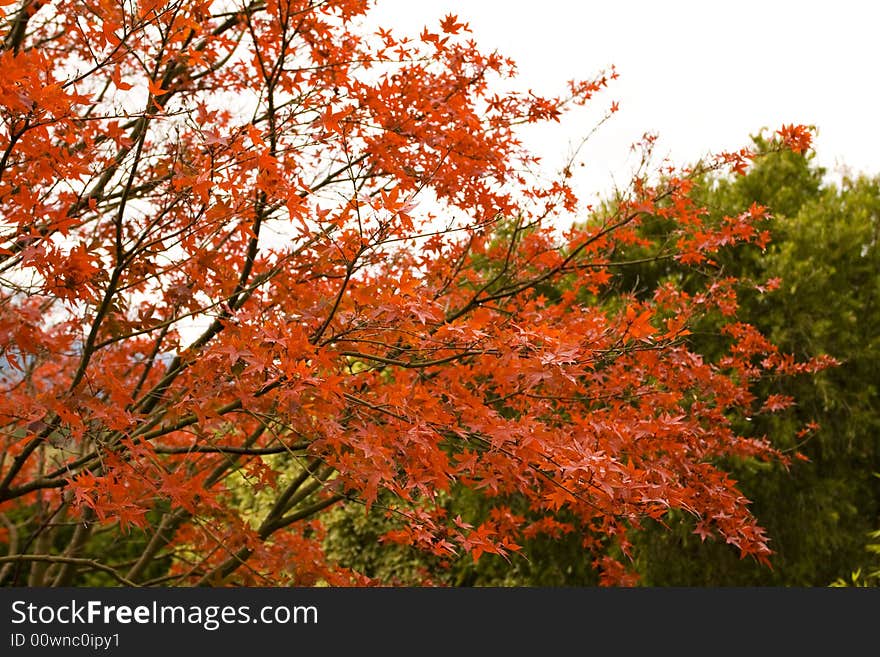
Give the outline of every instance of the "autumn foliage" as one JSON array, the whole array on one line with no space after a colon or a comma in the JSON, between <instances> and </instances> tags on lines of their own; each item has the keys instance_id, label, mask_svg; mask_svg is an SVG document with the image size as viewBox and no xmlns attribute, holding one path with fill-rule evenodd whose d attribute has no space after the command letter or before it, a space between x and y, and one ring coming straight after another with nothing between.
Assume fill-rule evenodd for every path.
<instances>
[{"instance_id":1,"label":"autumn foliage","mask_svg":"<svg viewBox=\"0 0 880 657\"><path fill-rule=\"evenodd\" d=\"M516 553L524 537L560 530L579 532L605 583L629 583L627 530L676 508L694 515L698 534L723 540L763 561L770 553L767 538L722 465L726 458L789 459L767 437L746 435L741 418L784 409L792 399L757 399L750 387L759 379L812 372L831 361L797 362L736 317L738 283L713 265L713 253L735 243L767 244L764 207L713 223L688 195L695 170L639 172L627 193L600 211L586 212L568 186L570 171L543 183L524 174L535 161L516 138L518 124L558 120L566 108L588 102L615 74L574 82L559 98L509 91L513 62L477 49L463 23L451 15L413 40L358 28L368 3L361 0L176 1L26 0L5 6L0 59L0 386L0 541L3 584L66 585L95 581L135 584L365 584L367 579L327 562L321 548L321 514L336 504L382 505L399 526L384 538L417 546L447 558ZM702 288L688 291L669 281L647 299L613 286L627 246L635 243L702 271ZM492 501L493 511L476 524L446 514L442 500L453 484L471 487ZM707 314L724 319L717 360L689 350L690 331ZM637 228L648 215L675 221L675 241L652 245ZM803 126L785 126L777 145L803 151L811 136ZM704 167L746 168L753 152L720 154ZM527 502L526 516L510 509L513 497Z\"/></svg>"}]
</instances>

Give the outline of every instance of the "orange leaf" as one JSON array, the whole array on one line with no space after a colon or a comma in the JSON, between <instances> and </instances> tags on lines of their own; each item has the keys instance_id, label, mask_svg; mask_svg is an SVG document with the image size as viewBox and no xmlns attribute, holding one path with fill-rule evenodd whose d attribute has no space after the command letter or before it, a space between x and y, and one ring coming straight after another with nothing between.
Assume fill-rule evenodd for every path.
<instances>
[{"instance_id":1,"label":"orange leaf","mask_svg":"<svg viewBox=\"0 0 880 657\"><path fill-rule=\"evenodd\" d=\"M169 90L161 87L161 82L158 81L148 80L148 86L149 92L153 98L158 98L162 96L168 92Z\"/></svg>"}]
</instances>

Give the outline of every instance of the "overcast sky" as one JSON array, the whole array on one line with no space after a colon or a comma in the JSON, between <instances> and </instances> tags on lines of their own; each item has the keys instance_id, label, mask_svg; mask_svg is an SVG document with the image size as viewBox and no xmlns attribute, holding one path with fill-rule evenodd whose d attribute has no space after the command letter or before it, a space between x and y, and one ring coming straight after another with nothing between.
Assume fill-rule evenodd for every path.
<instances>
[{"instance_id":1,"label":"overcast sky","mask_svg":"<svg viewBox=\"0 0 880 657\"><path fill-rule=\"evenodd\" d=\"M576 115L559 128L526 134L528 143L545 156L549 167L562 162L569 150L569 142L586 135L598 115L615 100L621 105L618 113L590 140L584 152L581 186L591 190L607 189L612 178L620 179L628 169L626 158L630 144L648 130L659 135L657 152L680 165L708 152L745 146L752 132L786 123L814 124L819 128L815 145L819 162L832 170L844 164L857 171L880 174L880 102L880 3L872 0L810 2L736 0L722 3L703 0L616 0L575 2L559 0L376 0L372 18L377 24L416 33L426 24L435 26L441 17L452 12L469 25L478 44L485 49L497 48L517 62L522 83L548 96L562 90L567 79L589 77L614 63L621 77L596 99L593 112Z\"/></svg>"}]
</instances>

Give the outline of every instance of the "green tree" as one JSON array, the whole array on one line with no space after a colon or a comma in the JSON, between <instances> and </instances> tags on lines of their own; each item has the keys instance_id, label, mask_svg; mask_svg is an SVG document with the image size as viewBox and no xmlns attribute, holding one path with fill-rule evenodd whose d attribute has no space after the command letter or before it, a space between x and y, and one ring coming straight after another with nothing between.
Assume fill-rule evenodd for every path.
<instances>
[{"instance_id":1,"label":"green tree","mask_svg":"<svg viewBox=\"0 0 880 657\"><path fill-rule=\"evenodd\" d=\"M754 201L768 207L773 217L769 226L774 240L760 259L753 249L734 249L718 262L734 276L754 281L755 287L740 294L741 315L784 349L799 356L827 353L841 361L840 366L803 380L765 381L766 392L795 397L799 403L785 415L752 417L754 434L766 434L785 449L801 451L810 461L787 468L749 461L731 464L733 472L771 538L773 571L762 569L732 553L728 546L694 536L690 519L680 514L676 531L667 536L649 530L640 534L640 568L646 583L656 585L778 585L823 586L858 569L869 570L870 553L864 549L869 533L877 527L880 508L880 487L876 478L880 424L878 382L880 302L880 177L846 177L839 183L825 182L825 172L809 157L786 151L763 156L744 177L701 181L694 191L718 217L744 212ZM675 274L671 265L662 272L638 272L644 282ZM820 429L798 439L798 427L815 420ZM756 146L766 151L769 144L758 136ZM767 292L774 284L778 278L779 290Z\"/></svg>"}]
</instances>

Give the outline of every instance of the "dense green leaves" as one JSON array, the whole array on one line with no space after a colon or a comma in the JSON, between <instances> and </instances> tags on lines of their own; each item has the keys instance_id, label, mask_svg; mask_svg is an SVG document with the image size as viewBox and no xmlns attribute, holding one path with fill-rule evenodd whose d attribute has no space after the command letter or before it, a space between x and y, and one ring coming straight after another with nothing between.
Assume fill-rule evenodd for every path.
<instances>
[{"instance_id":1,"label":"dense green leaves","mask_svg":"<svg viewBox=\"0 0 880 657\"><path fill-rule=\"evenodd\" d=\"M880 509L880 488L873 474L878 468L880 342L876 328L880 319L880 178L845 178L837 183L828 181L824 171L803 155L787 152L761 157L747 175L733 179L703 181L694 191L719 216L739 213L756 201L771 209L773 241L761 258L753 247L737 248L718 261L733 276L754 280L757 288L740 293L741 316L786 350L801 357L827 353L842 361L840 365L811 378L764 382L765 393L791 395L799 401L785 416L756 415L750 420L756 435L765 434L785 450L799 449L810 461L797 463L790 468L751 462L730 463L735 476L771 539L773 571L758 567L717 542L702 541L691 533L692 523L683 515L674 534L646 530L640 537L640 569L649 585L783 585L822 586L866 564L867 534L877 526ZM820 428L799 440L797 433L804 424L816 421ZM779 278L779 290L768 293L766 282ZM758 137L756 145L766 150L768 144Z\"/></svg>"}]
</instances>

